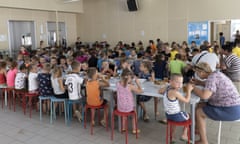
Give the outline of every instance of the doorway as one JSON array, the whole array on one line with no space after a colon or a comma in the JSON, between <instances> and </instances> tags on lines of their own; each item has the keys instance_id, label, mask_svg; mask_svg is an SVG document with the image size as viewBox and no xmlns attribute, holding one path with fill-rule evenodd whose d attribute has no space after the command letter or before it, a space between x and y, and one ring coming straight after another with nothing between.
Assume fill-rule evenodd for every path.
<instances>
[{"instance_id":1,"label":"doorway","mask_svg":"<svg viewBox=\"0 0 240 144\"><path fill-rule=\"evenodd\" d=\"M59 40L59 43L58 44L64 47L66 47L66 34L65 23L63 22L59 22L58 25L58 32L59 36L57 38L57 29L56 22L47 22L48 36L48 45L52 46L56 46L57 40Z\"/></svg>"},{"instance_id":2,"label":"doorway","mask_svg":"<svg viewBox=\"0 0 240 144\"><path fill-rule=\"evenodd\" d=\"M219 42L220 37L219 34L221 32L222 32L225 38L225 42L227 41L231 41L231 21L229 20L219 20L217 21L211 21L211 42L215 41Z\"/></svg>"},{"instance_id":3,"label":"doorway","mask_svg":"<svg viewBox=\"0 0 240 144\"><path fill-rule=\"evenodd\" d=\"M10 56L16 58L16 57L19 52L21 46L23 46L29 51L36 48L35 32L35 28L34 21L20 21L10 20L9 23L9 36L10 38L9 43L10 47L9 50Z\"/></svg>"}]
</instances>

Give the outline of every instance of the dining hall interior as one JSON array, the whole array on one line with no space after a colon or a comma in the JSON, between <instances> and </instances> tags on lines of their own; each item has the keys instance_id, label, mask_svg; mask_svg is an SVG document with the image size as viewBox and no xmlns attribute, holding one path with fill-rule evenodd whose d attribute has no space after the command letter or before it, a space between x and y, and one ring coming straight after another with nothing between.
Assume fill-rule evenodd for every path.
<instances>
[{"instance_id":1,"label":"dining hall interior","mask_svg":"<svg viewBox=\"0 0 240 144\"><path fill-rule=\"evenodd\" d=\"M0 2L0 73L0 97L1 103L0 136L3 144L28 144L32 143L61 144L119 144L124 143L135 144L193 143L200 144L240 144L239 130L240 112L240 82L240 19L238 13L240 1L236 0L205 0L199 1L191 0L53 0L9 0ZM177 117L170 116L174 110L184 113L184 121L171 121ZM223 107L235 108L236 113L223 110ZM169 105L173 100L177 102L169 107ZM177 106L175 110L172 106Z\"/></svg>"}]
</instances>

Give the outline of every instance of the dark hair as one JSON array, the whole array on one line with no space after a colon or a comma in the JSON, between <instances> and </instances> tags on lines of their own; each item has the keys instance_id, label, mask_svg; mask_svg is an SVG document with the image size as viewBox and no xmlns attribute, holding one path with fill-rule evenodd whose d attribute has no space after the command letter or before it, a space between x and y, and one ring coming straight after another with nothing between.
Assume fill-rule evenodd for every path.
<instances>
[{"instance_id":1,"label":"dark hair","mask_svg":"<svg viewBox=\"0 0 240 144\"><path fill-rule=\"evenodd\" d=\"M19 70L22 70L27 69L26 65L25 64L21 64L19 68Z\"/></svg>"},{"instance_id":2,"label":"dark hair","mask_svg":"<svg viewBox=\"0 0 240 144\"><path fill-rule=\"evenodd\" d=\"M194 52L199 52L199 49L197 48L195 48L191 51Z\"/></svg>"},{"instance_id":3,"label":"dark hair","mask_svg":"<svg viewBox=\"0 0 240 144\"><path fill-rule=\"evenodd\" d=\"M96 74L97 70L95 67L90 67L88 70L88 78L92 79L93 75Z\"/></svg>"},{"instance_id":4,"label":"dark hair","mask_svg":"<svg viewBox=\"0 0 240 144\"><path fill-rule=\"evenodd\" d=\"M148 71L151 71L152 69L152 62L148 61L149 60L145 60L140 63L144 64L142 65L148 69Z\"/></svg>"},{"instance_id":5,"label":"dark hair","mask_svg":"<svg viewBox=\"0 0 240 144\"><path fill-rule=\"evenodd\" d=\"M221 50L220 49L219 45L215 45L214 48L214 52L216 52L217 50Z\"/></svg>"},{"instance_id":6,"label":"dark hair","mask_svg":"<svg viewBox=\"0 0 240 144\"><path fill-rule=\"evenodd\" d=\"M12 61L10 66L12 70L13 69L16 68L18 64L17 63L16 61Z\"/></svg>"},{"instance_id":7,"label":"dark hair","mask_svg":"<svg viewBox=\"0 0 240 144\"><path fill-rule=\"evenodd\" d=\"M223 32L220 32L219 35L222 36L223 36Z\"/></svg>"},{"instance_id":8,"label":"dark hair","mask_svg":"<svg viewBox=\"0 0 240 144\"><path fill-rule=\"evenodd\" d=\"M181 59L181 56L178 52L175 56L174 60L179 59Z\"/></svg>"},{"instance_id":9,"label":"dark hair","mask_svg":"<svg viewBox=\"0 0 240 144\"><path fill-rule=\"evenodd\" d=\"M123 81L123 86L126 87L127 85L128 76L133 76L132 70L131 72L130 70L126 68L127 69L123 69L121 76L121 77Z\"/></svg>"},{"instance_id":10,"label":"dark hair","mask_svg":"<svg viewBox=\"0 0 240 144\"><path fill-rule=\"evenodd\" d=\"M0 64L0 69L3 69L4 68L5 70L6 66L6 62L5 61L1 61Z\"/></svg>"},{"instance_id":11,"label":"dark hair","mask_svg":"<svg viewBox=\"0 0 240 144\"><path fill-rule=\"evenodd\" d=\"M138 53L137 56L137 58L142 58L143 55L140 53Z\"/></svg>"},{"instance_id":12,"label":"dark hair","mask_svg":"<svg viewBox=\"0 0 240 144\"><path fill-rule=\"evenodd\" d=\"M165 56L165 55L161 53L161 54L156 55L155 60L156 63L161 64L162 62L162 58L166 57Z\"/></svg>"},{"instance_id":13,"label":"dark hair","mask_svg":"<svg viewBox=\"0 0 240 144\"><path fill-rule=\"evenodd\" d=\"M200 47L200 51L203 51L208 50L208 46L204 45L201 45Z\"/></svg>"},{"instance_id":14,"label":"dark hair","mask_svg":"<svg viewBox=\"0 0 240 144\"><path fill-rule=\"evenodd\" d=\"M223 50L231 53L233 48L233 46L229 44L225 44L227 45L223 45L222 48Z\"/></svg>"}]
</instances>

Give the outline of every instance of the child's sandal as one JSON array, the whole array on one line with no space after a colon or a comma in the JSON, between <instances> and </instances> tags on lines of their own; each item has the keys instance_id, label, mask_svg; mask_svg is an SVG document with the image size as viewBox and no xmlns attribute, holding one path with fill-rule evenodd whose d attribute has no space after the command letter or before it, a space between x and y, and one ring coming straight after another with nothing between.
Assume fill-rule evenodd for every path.
<instances>
[{"instance_id":1,"label":"child's sandal","mask_svg":"<svg viewBox=\"0 0 240 144\"><path fill-rule=\"evenodd\" d=\"M133 130L132 133L134 134L142 132L139 130L141 129L136 129L138 130Z\"/></svg>"},{"instance_id":2,"label":"child's sandal","mask_svg":"<svg viewBox=\"0 0 240 144\"><path fill-rule=\"evenodd\" d=\"M101 122L100 122L103 127L106 127L106 123L105 120L101 120Z\"/></svg>"}]
</instances>

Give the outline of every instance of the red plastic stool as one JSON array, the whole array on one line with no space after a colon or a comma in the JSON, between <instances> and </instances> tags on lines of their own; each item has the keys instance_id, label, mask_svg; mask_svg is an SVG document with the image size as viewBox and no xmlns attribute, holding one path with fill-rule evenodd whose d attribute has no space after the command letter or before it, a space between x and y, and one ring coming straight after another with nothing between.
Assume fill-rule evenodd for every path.
<instances>
[{"instance_id":1,"label":"red plastic stool","mask_svg":"<svg viewBox=\"0 0 240 144\"><path fill-rule=\"evenodd\" d=\"M113 111L112 118L112 129L111 136L111 140L113 140L114 130L114 116L117 115L115 116L120 116L121 118L121 130L123 129L122 126L123 117L127 117L126 122L126 129L125 127L126 131L125 134L126 140L126 144L128 143L128 116L132 116L134 117L136 126L135 125L136 129L136 139L138 138L138 134L137 129L138 131L137 122L137 116L136 111L126 112L121 112L116 109Z\"/></svg>"},{"instance_id":2,"label":"red plastic stool","mask_svg":"<svg viewBox=\"0 0 240 144\"><path fill-rule=\"evenodd\" d=\"M106 105L94 106L93 106L86 104L85 107L85 111L84 122L84 126L86 130L86 124L87 114L87 110L90 109L91 109L91 123L90 121L91 125L90 123L91 127L91 136L93 133L93 124L92 123L94 115L93 116L92 110L106 109L105 108ZM109 114L106 114L106 121L105 119L106 123L106 129L108 132L108 120L107 115ZM98 118L100 122L100 113L98 110Z\"/></svg>"},{"instance_id":3,"label":"red plastic stool","mask_svg":"<svg viewBox=\"0 0 240 144\"><path fill-rule=\"evenodd\" d=\"M25 91L16 89L14 89L14 95L13 99L14 105L14 110L15 112L16 98L17 96L19 99L23 99L24 95L25 95ZM23 101L22 103L22 109L23 107Z\"/></svg>"},{"instance_id":4,"label":"red plastic stool","mask_svg":"<svg viewBox=\"0 0 240 144\"><path fill-rule=\"evenodd\" d=\"M168 134L169 132L168 131L170 130L170 143L172 140L172 126L183 126L188 128L188 144L190 144L190 127L192 123L191 119L181 122L178 122L170 120L167 120L167 125L166 134L167 132L166 137L166 144L168 144Z\"/></svg>"},{"instance_id":5,"label":"red plastic stool","mask_svg":"<svg viewBox=\"0 0 240 144\"><path fill-rule=\"evenodd\" d=\"M25 93L23 96L23 104L24 116L26 113L26 99L28 98L29 112L30 112L29 117L31 118L32 104L32 100L35 96L36 98L40 95L37 93Z\"/></svg>"}]
</instances>

